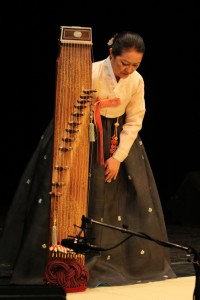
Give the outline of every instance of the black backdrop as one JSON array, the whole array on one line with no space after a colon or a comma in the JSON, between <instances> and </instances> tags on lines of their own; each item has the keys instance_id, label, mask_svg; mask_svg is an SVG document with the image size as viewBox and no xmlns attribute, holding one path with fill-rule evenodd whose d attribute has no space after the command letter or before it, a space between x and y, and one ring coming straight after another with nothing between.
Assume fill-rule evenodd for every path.
<instances>
[{"instance_id":1,"label":"black backdrop","mask_svg":"<svg viewBox=\"0 0 200 300\"><path fill-rule=\"evenodd\" d=\"M15 191L21 175L43 132L53 115L55 90L56 64L60 26L79 26L92 27L94 60L99 60L104 58L108 55L107 42L114 33L127 29L139 32L143 36L146 43L146 52L139 70L145 81L145 87L147 111L141 134L157 183L163 206L168 202L189 172L200 170L199 147L199 106L200 98L199 87L200 83L199 44L200 31L197 1L192 0L187 3L172 1L138 1L132 3L128 2L92 3L52 0L48 2L42 1L18 1L14 3L7 3L7 7L1 10L4 17L4 21L1 31L2 93L1 108L1 179L1 203L8 207Z\"/></svg>"}]
</instances>

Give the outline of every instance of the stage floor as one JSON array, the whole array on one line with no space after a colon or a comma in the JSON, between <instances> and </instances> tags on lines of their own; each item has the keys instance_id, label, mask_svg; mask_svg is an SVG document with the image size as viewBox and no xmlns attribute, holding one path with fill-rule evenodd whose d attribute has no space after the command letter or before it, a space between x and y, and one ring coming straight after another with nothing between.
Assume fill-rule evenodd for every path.
<instances>
[{"instance_id":1,"label":"stage floor","mask_svg":"<svg viewBox=\"0 0 200 300\"><path fill-rule=\"evenodd\" d=\"M66 297L67 300L121 300L193 300L193 296L195 285L195 276L190 276L188 277L183 277L161 281L139 284L124 286L103 287L89 288L82 292L72 293L68 293Z\"/></svg>"}]
</instances>

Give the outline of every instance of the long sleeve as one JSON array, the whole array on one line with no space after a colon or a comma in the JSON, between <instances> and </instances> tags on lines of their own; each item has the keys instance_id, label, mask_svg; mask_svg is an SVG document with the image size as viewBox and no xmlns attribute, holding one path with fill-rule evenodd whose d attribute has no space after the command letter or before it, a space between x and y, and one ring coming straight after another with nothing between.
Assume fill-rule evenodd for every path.
<instances>
[{"instance_id":1,"label":"long sleeve","mask_svg":"<svg viewBox=\"0 0 200 300\"><path fill-rule=\"evenodd\" d=\"M139 131L141 130L144 117L145 113L144 88L144 82L142 78L138 81L138 86L134 94L133 93L131 101L127 104L126 111L126 115L125 124L123 125L123 129L120 134L120 142L118 147L113 156L115 158L121 162L127 157L130 149L132 145L137 137Z\"/></svg>"}]
</instances>

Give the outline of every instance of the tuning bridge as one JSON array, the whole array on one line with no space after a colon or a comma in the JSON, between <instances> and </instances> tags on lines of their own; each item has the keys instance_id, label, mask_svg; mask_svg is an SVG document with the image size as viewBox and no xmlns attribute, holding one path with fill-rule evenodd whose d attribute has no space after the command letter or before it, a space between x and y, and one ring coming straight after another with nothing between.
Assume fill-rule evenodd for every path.
<instances>
[{"instance_id":1,"label":"tuning bridge","mask_svg":"<svg viewBox=\"0 0 200 300\"><path fill-rule=\"evenodd\" d=\"M73 111L72 116L79 117L85 116L84 115L84 113L82 112L74 112Z\"/></svg>"},{"instance_id":2,"label":"tuning bridge","mask_svg":"<svg viewBox=\"0 0 200 300\"><path fill-rule=\"evenodd\" d=\"M91 101L87 99L78 99L77 102L82 104L86 104L87 103Z\"/></svg>"},{"instance_id":3,"label":"tuning bridge","mask_svg":"<svg viewBox=\"0 0 200 300\"><path fill-rule=\"evenodd\" d=\"M81 123L82 122L70 121L67 123L71 126L75 127L80 125Z\"/></svg>"},{"instance_id":4,"label":"tuning bridge","mask_svg":"<svg viewBox=\"0 0 200 300\"><path fill-rule=\"evenodd\" d=\"M65 131L72 134L75 133L77 133L79 130L75 128L66 128Z\"/></svg>"},{"instance_id":5,"label":"tuning bridge","mask_svg":"<svg viewBox=\"0 0 200 300\"><path fill-rule=\"evenodd\" d=\"M49 194L53 197L61 197L62 195L62 193L58 192L51 192L53 191L49 192Z\"/></svg>"},{"instance_id":6,"label":"tuning bridge","mask_svg":"<svg viewBox=\"0 0 200 300\"><path fill-rule=\"evenodd\" d=\"M63 138L61 139L65 142L71 142L75 141L75 139L71 137L65 137L67 138Z\"/></svg>"},{"instance_id":7,"label":"tuning bridge","mask_svg":"<svg viewBox=\"0 0 200 300\"><path fill-rule=\"evenodd\" d=\"M77 104L75 105L74 106L74 107L80 110L81 110L87 107L88 106Z\"/></svg>"},{"instance_id":8,"label":"tuning bridge","mask_svg":"<svg viewBox=\"0 0 200 300\"><path fill-rule=\"evenodd\" d=\"M82 94L81 96L80 94L80 99L91 99L93 97L90 95L86 94Z\"/></svg>"},{"instance_id":9,"label":"tuning bridge","mask_svg":"<svg viewBox=\"0 0 200 300\"><path fill-rule=\"evenodd\" d=\"M83 93L87 94L91 94L98 91L91 89L85 89L84 88Z\"/></svg>"},{"instance_id":10,"label":"tuning bridge","mask_svg":"<svg viewBox=\"0 0 200 300\"><path fill-rule=\"evenodd\" d=\"M55 168L54 169L59 171L63 171L69 169L69 167L67 166L61 166L57 165L53 167Z\"/></svg>"},{"instance_id":11,"label":"tuning bridge","mask_svg":"<svg viewBox=\"0 0 200 300\"><path fill-rule=\"evenodd\" d=\"M73 148L71 147L59 147L59 150L63 152L71 151Z\"/></svg>"}]
</instances>

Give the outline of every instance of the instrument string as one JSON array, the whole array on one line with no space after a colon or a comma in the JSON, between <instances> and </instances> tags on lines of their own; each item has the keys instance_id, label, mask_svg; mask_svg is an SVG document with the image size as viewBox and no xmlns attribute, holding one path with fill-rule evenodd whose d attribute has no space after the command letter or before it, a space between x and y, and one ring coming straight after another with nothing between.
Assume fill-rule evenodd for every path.
<instances>
[{"instance_id":1,"label":"instrument string","mask_svg":"<svg viewBox=\"0 0 200 300\"><path fill-rule=\"evenodd\" d=\"M54 144L58 146L54 148L54 164L58 168L53 172L52 181L54 196L52 202L53 225L52 228L53 235L52 240L60 243L62 239L70 235L74 235L77 228L73 225L78 223L87 208L87 198L85 177L88 181L88 152L87 148L89 143L88 140L88 126L90 119L90 103L82 104L83 108L77 108L77 101L82 95L85 89L91 89L91 45L83 45L71 44L67 47L65 44L61 49L57 64L56 102ZM70 126L70 123L77 124L82 124ZM55 239L55 230L57 235L57 239ZM82 200L85 195L86 201ZM64 171L59 171L60 167ZM83 113L83 116L79 116Z\"/></svg>"}]
</instances>

